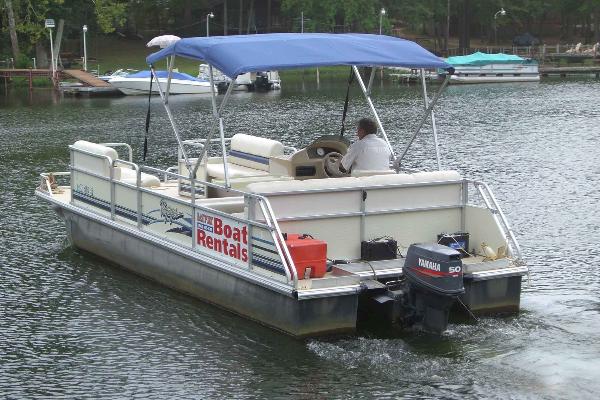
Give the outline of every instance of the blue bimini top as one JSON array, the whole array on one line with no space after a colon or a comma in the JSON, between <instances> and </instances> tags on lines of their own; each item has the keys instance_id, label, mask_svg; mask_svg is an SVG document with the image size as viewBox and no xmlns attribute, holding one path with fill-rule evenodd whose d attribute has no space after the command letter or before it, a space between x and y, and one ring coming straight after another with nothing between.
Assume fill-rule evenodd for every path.
<instances>
[{"instance_id":1,"label":"blue bimini top","mask_svg":"<svg viewBox=\"0 0 600 400\"><path fill-rule=\"evenodd\" d=\"M201 82L205 82L205 80L199 79L185 73L173 72L172 75L172 79L185 80ZM135 73L129 74L125 77L130 78L150 78L151 71L146 70ZM158 70L160 71L155 71L155 75L159 78L168 78L168 71Z\"/></svg>"},{"instance_id":2,"label":"blue bimini top","mask_svg":"<svg viewBox=\"0 0 600 400\"><path fill-rule=\"evenodd\" d=\"M494 54L490 54L479 52L477 52L469 55L449 57L446 61L453 66L466 65L477 65L500 64L523 64L530 63L533 61L518 56L500 53Z\"/></svg>"},{"instance_id":3,"label":"blue bimini top","mask_svg":"<svg viewBox=\"0 0 600 400\"><path fill-rule=\"evenodd\" d=\"M452 66L414 42L399 38L382 35L363 34L291 33L279 33L277 34L263 34L185 38L178 41L168 47L148 56L146 62L151 65L164 58L174 55L207 62L223 72L232 79L241 74L249 72L343 65L358 66L394 66L410 68L440 68L452 71Z\"/></svg>"}]
</instances>

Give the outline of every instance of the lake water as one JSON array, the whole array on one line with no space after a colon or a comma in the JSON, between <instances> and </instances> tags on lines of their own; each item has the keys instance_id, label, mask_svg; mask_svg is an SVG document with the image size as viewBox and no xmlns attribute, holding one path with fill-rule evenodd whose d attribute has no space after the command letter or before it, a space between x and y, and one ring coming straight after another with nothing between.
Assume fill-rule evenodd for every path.
<instances>
[{"instance_id":1,"label":"lake water","mask_svg":"<svg viewBox=\"0 0 600 400\"><path fill-rule=\"evenodd\" d=\"M550 80L537 84L474 85L448 88L437 109L443 165L490 184L515 230L532 274L524 283L521 314L508 318L485 318L474 324L452 324L441 338L413 332L391 337L375 337L365 334L329 339L296 340L133 275L96 257L66 246L64 226L51 210L32 195L40 172L67 170L68 157L67 145L78 139L132 143L137 161L141 159L147 97L94 99L61 98L47 90L36 90L32 97L20 90L0 94L0 168L2 172L0 233L0 398L54 397L97 398L137 397L168 398L456 398L599 398L600 392L600 134L599 81L591 79ZM229 132L277 137L285 143L300 146L321 135L339 132L345 90L344 83L323 81L319 89L309 76L305 82L285 83L283 91L264 94L234 94L224 121ZM403 149L423 107L418 88L388 84L375 88L375 104L397 150ZM175 164L175 142L158 100L154 98L148 164L166 167ZM210 102L206 97L177 96L170 98L186 138L205 134ZM408 166L432 169L436 166L429 126L408 153ZM369 110L354 91L348 115L350 125Z\"/></svg>"}]
</instances>

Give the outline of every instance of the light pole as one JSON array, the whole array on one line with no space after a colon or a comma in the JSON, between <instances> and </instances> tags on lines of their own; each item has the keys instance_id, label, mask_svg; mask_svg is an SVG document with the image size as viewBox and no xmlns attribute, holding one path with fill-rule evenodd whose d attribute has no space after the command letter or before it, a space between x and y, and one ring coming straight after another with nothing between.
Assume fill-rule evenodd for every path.
<instances>
[{"instance_id":1,"label":"light pole","mask_svg":"<svg viewBox=\"0 0 600 400\"><path fill-rule=\"evenodd\" d=\"M87 71L87 53L86 38L86 34L88 30L88 29L87 25L83 25L83 29L82 27L83 33L83 45L84 55L83 59L84 63L84 71Z\"/></svg>"},{"instance_id":2,"label":"light pole","mask_svg":"<svg viewBox=\"0 0 600 400\"><path fill-rule=\"evenodd\" d=\"M209 23L210 19L214 18L214 16L213 12L210 12L206 17L206 36L209 37Z\"/></svg>"},{"instance_id":3,"label":"light pole","mask_svg":"<svg viewBox=\"0 0 600 400\"><path fill-rule=\"evenodd\" d=\"M54 53L53 43L52 30L55 26L55 21L52 19L46 19L45 22L45 28L49 29L50 37L51 57L51 63L52 77L54 81L55 74Z\"/></svg>"},{"instance_id":4,"label":"light pole","mask_svg":"<svg viewBox=\"0 0 600 400\"><path fill-rule=\"evenodd\" d=\"M498 15L504 16L506 15L506 11L502 8L494 14L494 44L497 45L497 19Z\"/></svg>"},{"instance_id":5,"label":"light pole","mask_svg":"<svg viewBox=\"0 0 600 400\"><path fill-rule=\"evenodd\" d=\"M386 12L385 8L382 7L380 11L379 31L379 35L383 34L382 33L382 23L383 17L386 13Z\"/></svg>"}]
</instances>

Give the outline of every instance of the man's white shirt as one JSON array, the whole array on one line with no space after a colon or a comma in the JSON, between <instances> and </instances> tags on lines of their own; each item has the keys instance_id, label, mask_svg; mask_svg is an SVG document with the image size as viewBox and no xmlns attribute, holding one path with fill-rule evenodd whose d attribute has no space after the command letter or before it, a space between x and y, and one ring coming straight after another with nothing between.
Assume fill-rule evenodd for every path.
<instances>
[{"instance_id":1,"label":"man's white shirt","mask_svg":"<svg viewBox=\"0 0 600 400\"><path fill-rule=\"evenodd\" d=\"M374 134L369 134L358 140L351 145L341 161L341 165L348 171L352 168L354 170L388 170L391 154L389 148L384 140L379 138Z\"/></svg>"}]
</instances>

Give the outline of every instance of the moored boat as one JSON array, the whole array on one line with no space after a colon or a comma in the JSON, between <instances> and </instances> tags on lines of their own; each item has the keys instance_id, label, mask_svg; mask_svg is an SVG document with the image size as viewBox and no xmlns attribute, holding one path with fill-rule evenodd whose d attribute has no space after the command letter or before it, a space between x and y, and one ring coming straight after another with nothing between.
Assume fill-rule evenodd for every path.
<instances>
[{"instance_id":1,"label":"moored boat","mask_svg":"<svg viewBox=\"0 0 600 400\"><path fill-rule=\"evenodd\" d=\"M297 337L352 331L365 322L388 326L420 326L427 331L444 332L452 306L466 307L473 315L519 311L522 276L528 271L521 258L519 244L488 185L463 177L459 172L441 170L433 110L449 80L449 74L430 102L423 78L424 112L405 149L395 151L371 101L369 80L363 80L358 67L371 67L371 76L381 65L428 69L440 68L452 73L451 66L411 41L386 36L357 34L268 34L258 35L183 39L147 58L149 66L167 57L184 55L217 66L232 80L241 74L260 71L340 65L349 67L393 156L389 170L338 172L331 168L348 149L349 141L344 135L344 120L339 134L319 133L309 145L299 149L276 140L240 133L226 136L224 111L234 87L230 85L219 105L214 90L209 112L213 117L204 137L184 140L170 117L177 145L174 157L175 168L160 169L133 162L131 148L128 144L79 141L70 146L70 171L59 173L43 173L36 194L64 218L72 244L112 261L136 273ZM403 158L427 119L432 121L438 170L417 172L403 168ZM209 146L219 144L221 156L207 156ZM172 115L166 96L161 96L168 115Z\"/></svg>"},{"instance_id":2,"label":"moored boat","mask_svg":"<svg viewBox=\"0 0 600 400\"><path fill-rule=\"evenodd\" d=\"M147 70L131 74L115 77L108 80L111 85L117 88L126 95L138 95L147 94L150 89L151 72ZM206 80L195 78L187 74L173 71L170 83L170 94L205 94L211 92L211 84ZM168 84L168 71L155 71L158 81L165 86ZM153 94L159 94L159 89L155 83L151 89Z\"/></svg>"},{"instance_id":3,"label":"moored boat","mask_svg":"<svg viewBox=\"0 0 600 400\"><path fill-rule=\"evenodd\" d=\"M451 78L450 83L491 83L514 82L538 82L540 79L538 64L535 60L523 58L516 55L500 54L489 54L478 52L469 55L449 57L446 61L456 69Z\"/></svg>"}]
</instances>

